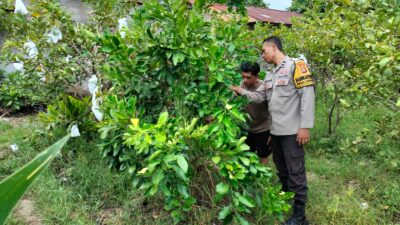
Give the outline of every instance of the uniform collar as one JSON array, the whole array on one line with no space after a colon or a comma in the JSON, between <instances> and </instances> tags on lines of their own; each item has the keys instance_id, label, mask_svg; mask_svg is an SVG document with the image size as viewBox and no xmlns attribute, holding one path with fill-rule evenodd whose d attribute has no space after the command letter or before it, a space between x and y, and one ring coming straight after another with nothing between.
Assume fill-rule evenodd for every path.
<instances>
[{"instance_id":1,"label":"uniform collar","mask_svg":"<svg viewBox=\"0 0 400 225\"><path fill-rule=\"evenodd\" d=\"M276 66L273 71L273 73L275 73L281 68L285 67L286 63L289 63L287 62L291 59L287 56L285 56L285 57L281 64Z\"/></svg>"}]
</instances>

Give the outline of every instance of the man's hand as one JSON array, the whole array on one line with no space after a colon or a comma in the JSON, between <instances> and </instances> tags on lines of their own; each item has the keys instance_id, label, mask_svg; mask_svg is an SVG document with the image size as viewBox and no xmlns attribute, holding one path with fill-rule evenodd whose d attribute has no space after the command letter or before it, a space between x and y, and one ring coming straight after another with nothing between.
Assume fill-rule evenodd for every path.
<instances>
[{"instance_id":1,"label":"man's hand","mask_svg":"<svg viewBox=\"0 0 400 225\"><path fill-rule=\"evenodd\" d=\"M271 146L272 142L272 138L270 135L267 140L267 145L268 149L272 152L272 144Z\"/></svg>"},{"instance_id":2,"label":"man's hand","mask_svg":"<svg viewBox=\"0 0 400 225\"><path fill-rule=\"evenodd\" d=\"M309 142L310 140L310 138L309 129L305 128L300 128L297 134L297 136L296 141L297 141L299 146L301 146Z\"/></svg>"},{"instance_id":3,"label":"man's hand","mask_svg":"<svg viewBox=\"0 0 400 225\"><path fill-rule=\"evenodd\" d=\"M234 94L240 95L241 89L240 87L236 86L231 86L228 88L236 93Z\"/></svg>"},{"instance_id":4,"label":"man's hand","mask_svg":"<svg viewBox=\"0 0 400 225\"><path fill-rule=\"evenodd\" d=\"M270 135L267 140L267 145L270 146L271 144L272 139Z\"/></svg>"}]
</instances>

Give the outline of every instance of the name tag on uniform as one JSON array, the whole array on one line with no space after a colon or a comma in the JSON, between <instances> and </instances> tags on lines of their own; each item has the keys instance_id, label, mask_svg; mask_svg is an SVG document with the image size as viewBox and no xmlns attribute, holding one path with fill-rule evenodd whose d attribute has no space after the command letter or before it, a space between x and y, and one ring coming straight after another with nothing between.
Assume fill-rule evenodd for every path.
<instances>
[{"instance_id":1,"label":"name tag on uniform","mask_svg":"<svg viewBox=\"0 0 400 225\"><path fill-rule=\"evenodd\" d=\"M288 85L289 81L289 79L287 78L278 78L276 82L276 85L279 86L283 86Z\"/></svg>"},{"instance_id":2,"label":"name tag on uniform","mask_svg":"<svg viewBox=\"0 0 400 225\"><path fill-rule=\"evenodd\" d=\"M285 75L289 73L289 71L285 69L281 69L283 70L280 70L278 74Z\"/></svg>"},{"instance_id":3,"label":"name tag on uniform","mask_svg":"<svg viewBox=\"0 0 400 225\"><path fill-rule=\"evenodd\" d=\"M265 88L267 89L271 89L273 85L272 84L272 80L267 80L265 83Z\"/></svg>"}]
</instances>

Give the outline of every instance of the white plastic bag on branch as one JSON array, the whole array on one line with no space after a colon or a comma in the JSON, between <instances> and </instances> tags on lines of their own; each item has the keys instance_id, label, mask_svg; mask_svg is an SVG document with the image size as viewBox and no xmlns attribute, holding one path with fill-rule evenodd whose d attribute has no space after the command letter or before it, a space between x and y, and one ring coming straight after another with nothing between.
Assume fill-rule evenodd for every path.
<instances>
[{"instance_id":1,"label":"white plastic bag on branch","mask_svg":"<svg viewBox=\"0 0 400 225\"><path fill-rule=\"evenodd\" d=\"M96 99L96 92L97 92L99 88L97 82L98 84L98 80L96 76L97 75L92 75L92 76L88 81L88 87L89 91L92 95L92 105L91 109L95 116L98 121L101 121L103 118L103 114L100 110L99 103L99 99Z\"/></svg>"},{"instance_id":2,"label":"white plastic bag on branch","mask_svg":"<svg viewBox=\"0 0 400 225\"><path fill-rule=\"evenodd\" d=\"M302 60L308 65L307 59L306 58L303 54L299 54L299 59Z\"/></svg>"},{"instance_id":3,"label":"white plastic bag on branch","mask_svg":"<svg viewBox=\"0 0 400 225\"><path fill-rule=\"evenodd\" d=\"M38 54L38 50L34 42L30 41L29 41L24 44L24 50L25 48L27 53L30 59L35 58L36 58Z\"/></svg>"},{"instance_id":4,"label":"white plastic bag on branch","mask_svg":"<svg viewBox=\"0 0 400 225\"><path fill-rule=\"evenodd\" d=\"M71 137L79 137L80 135L80 133L77 125L73 125L71 129Z\"/></svg>"},{"instance_id":5,"label":"white plastic bag on branch","mask_svg":"<svg viewBox=\"0 0 400 225\"><path fill-rule=\"evenodd\" d=\"M93 106L92 105L92 109L91 107L93 113L94 113L95 116L98 121L102 121L103 117L103 114L100 110L100 109Z\"/></svg>"},{"instance_id":6,"label":"white plastic bag on branch","mask_svg":"<svg viewBox=\"0 0 400 225\"><path fill-rule=\"evenodd\" d=\"M91 94L95 93L98 89L98 88L97 84L98 80L96 76L97 75L92 75L90 79L88 81L88 89Z\"/></svg>"},{"instance_id":7,"label":"white plastic bag on branch","mask_svg":"<svg viewBox=\"0 0 400 225\"><path fill-rule=\"evenodd\" d=\"M38 74L40 78L39 81L40 79L40 81L45 83L46 81L46 79L45 72L38 72Z\"/></svg>"},{"instance_id":8,"label":"white plastic bag on branch","mask_svg":"<svg viewBox=\"0 0 400 225\"><path fill-rule=\"evenodd\" d=\"M59 28L57 27L52 27L50 31L47 35L47 42L49 43L53 42L51 43L58 43L58 41L62 40L62 34Z\"/></svg>"},{"instance_id":9,"label":"white plastic bag on branch","mask_svg":"<svg viewBox=\"0 0 400 225\"><path fill-rule=\"evenodd\" d=\"M18 145L14 143L15 144L11 144L10 147L13 152L17 152L19 149Z\"/></svg>"},{"instance_id":10,"label":"white plastic bag on branch","mask_svg":"<svg viewBox=\"0 0 400 225\"><path fill-rule=\"evenodd\" d=\"M23 0L16 0L15 3L15 10L14 12L15 14L19 13L23 15L27 14L29 13L27 9L22 1Z\"/></svg>"},{"instance_id":11,"label":"white plastic bag on branch","mask_svg":"<svg viewBox=\"0 0 400 225\"><path fill-rule=\"evenodd\" d=\"M14 73L19 71L23 71L24 65L24 63L22 62L18 62L14 63L11 63L6 66L4 70L6 73L7 74Z\"/></svg>"},{"instance_id":12,"label":"white plastic bag on branch","mask_svg":"<svg viewBox=\"0 0 400 225\"><path fill-rule=\"evenodd\" d=\"M128 29L128 27L127 18L119 18L118 21L118 29L120 34L122 38L125 38L126 34L124 30Z\"/></svg>"},{"instance_id":13,"label":"white plastic bag on branch","mask_svg":"<svg viewBox=\"0 0 400 225\"><path fill-rule=\"evenodd\" d=\"M65 59L65 60L67 63L71 61L70 60L72 59L72 56L71 55L67 55Z\"/></svg>"},{"instance_id":14,"label":"white plastic bag on branch","mask_svg":"<svg viewBox=\"0 0 400 225\"><path fill-rule=\"evenodd\" d=\"M98 121L102 121L103 117L103 113L100 111L99 102L101 100L96 98L96 94L95 91L92 95L92 105L91 109L95 116Z\"/></svg>"}]
</instances>

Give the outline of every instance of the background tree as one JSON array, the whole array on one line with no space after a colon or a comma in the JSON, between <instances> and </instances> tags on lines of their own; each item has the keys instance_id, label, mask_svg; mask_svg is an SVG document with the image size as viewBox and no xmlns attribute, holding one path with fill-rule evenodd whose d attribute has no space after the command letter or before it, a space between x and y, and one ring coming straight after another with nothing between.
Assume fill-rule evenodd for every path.
<instances>
[{"instance_id":1,"label":"background tree","mask_svg":"<svg viewBox=\"0 0 400 225\"><path fill-rule=\"evenodd\" d=\"M303 13L309 10L312 10L318 12L323 12L325 8L329 1L317 0L292 0L291 6L287 9L290 11L291 11L299 13Z\"/></svg>"},{"instance_id":2,"label":"background tree","mask_svg":"<svg viewBox=\"0 0 400 225\"><path fill-rule=\"evenodd\" d=\"M249 6L254 6L268 8L268 4L266 3L262 0L245 0L245 4Z\"/></svg>"}]
</instances>

